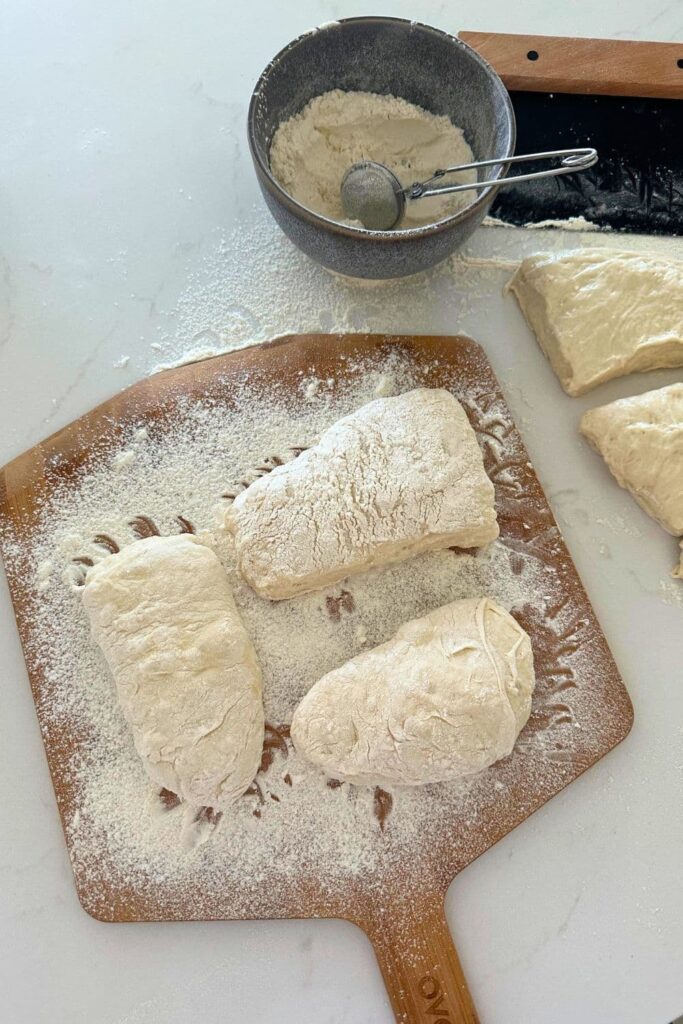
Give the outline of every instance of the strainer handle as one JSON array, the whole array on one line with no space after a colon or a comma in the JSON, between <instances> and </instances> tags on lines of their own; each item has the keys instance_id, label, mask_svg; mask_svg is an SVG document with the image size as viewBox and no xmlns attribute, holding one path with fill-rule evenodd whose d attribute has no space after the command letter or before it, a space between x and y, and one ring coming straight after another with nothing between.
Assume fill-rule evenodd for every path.
<instances>
[{"instance_id":1,"label":"strainer handle","mask_svg":"<svg viewBox=\"0 0 683 1024\"><path fill-rule=\"evenodd\" d=\"M485 188L492 186L499 187L520 182L586 171L598 161L598 152L592 147L584 147L521 155L504 159L494 159L455 166L436 170L430 178L422 182L417 182L405 189L406 199L412 200L424 197ZM489 179L470 183L447 185L440 187L428 187L434 182L452 173L484 167L510 165L546 159L560 159L559 165L541 171L494 180Z\"/></svg>"}]
</instances>

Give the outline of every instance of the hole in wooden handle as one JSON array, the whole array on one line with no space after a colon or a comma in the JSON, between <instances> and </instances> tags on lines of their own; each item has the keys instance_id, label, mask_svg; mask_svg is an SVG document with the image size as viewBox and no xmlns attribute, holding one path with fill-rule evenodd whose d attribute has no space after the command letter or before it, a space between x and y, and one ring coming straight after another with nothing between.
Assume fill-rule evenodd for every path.
<instances>
[{"instance_id":1,"label":"hole in wooden handle","mask_svg":"<svg viewBox=\"0 0 683 1024\"><path fill-rule=\"evenodd\" d=\"M535 61L539 59L539 54L536 50L532 49L527 52L527 59L531 61Z\"/></svg>"}]
</instances>

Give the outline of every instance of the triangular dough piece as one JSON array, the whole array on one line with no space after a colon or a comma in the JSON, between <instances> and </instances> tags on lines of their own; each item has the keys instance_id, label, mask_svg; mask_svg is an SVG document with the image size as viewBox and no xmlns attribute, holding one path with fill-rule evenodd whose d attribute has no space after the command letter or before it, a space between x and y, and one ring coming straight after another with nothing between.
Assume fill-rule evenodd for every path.
<instances>
[{"instance_id":1,"label":"triangular dough piece","mask_svg":"<svg viewBox=\"0 0 683 1024\"><path fill-rule=\"evenodd\" d=\"M533 657L528 635L506 611L488 598L459 600L403 625L390 641L347 662L318 681L298 706L290 730L296 750L333 778L369 785L414 785L446 781L479 771L510 754L519 733L529 718L534 680Z\"/></svg>"},{"instance_id":2,"label":"triangular dough piece","mask_svg":"<svg viewBox=\"0 0 683 1024\"><path fill-rule=\"evenodd\" d=\"M604 459L621 486L628 489L642 508L672 534L677 536L683 534L683 382L633 397L622 399L586 412L581 420L580 429Z\"/></svg>"},{"instance_id":3,"label":"triangular dough piece","mask_svg":"<svg viewBox=\"0 0 683 1024\"><path fill-rule=\"evenodd\" d=\"M461 404L446 390L418 389L396 397L375 400L332 425L315 445L291 462L256 480L236 498L226 514L226 527L234 536L239 571L257 592L272 599L282 599L326 586L371 567L399 561L427 550L452 546L477 547L492 541L499 534L494 507L494 489L485 472L478 442Z\"/></svg>"},{"instance_id":4,"label":"triangular dough piece","mask_svg":"<svg viewBox=\"0 0 683 1024\"><path fill-rule=\"evenodd\" d=\"M564 389L571 395L579 395L609 379L636 372L683 365L683 261L597 249L580 249L573 252L553 255L539 254L524 258L509 284L542 349L550 361Z\"/></svg>"}]
</instances>

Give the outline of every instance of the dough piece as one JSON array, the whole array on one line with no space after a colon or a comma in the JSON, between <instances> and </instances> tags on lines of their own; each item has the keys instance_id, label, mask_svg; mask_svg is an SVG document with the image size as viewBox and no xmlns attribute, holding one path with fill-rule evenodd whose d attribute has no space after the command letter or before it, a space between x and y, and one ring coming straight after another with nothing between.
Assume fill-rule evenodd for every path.
<instances>
[{"instance_id":1,"label":"dough piece","mask_svg":"<svg viewBox=\"0 0 683 1024\"><path fill-rule=\"evenodd\" d=\"M399 784L414 785L446 781L477 772L510 754L518 735L529 718L534 680L532 649L527 634L509 614L489 598L459 600L403 625L389 642L361 654L328 674L314 685L295 712L291 728L292 739L298 751L326 773L338 779L369 785Z\"/></svg>"},{"instance_id":2,"label":"dough piece","mask_svg":"<svg viewBox=\"0 0 683 1024\"><path fill-rule=\"evenodd\" d=\"M227 577L215 553L189 534L141 539L90 568L82 594L94 637L105 655L115 681L120 704L133 734L135 746L151 779L192 805L225 808L248 788L259 768L264 734L261 675L256 656L233 599Z\"/></svg>"},{"instance_id":3,"label":"dough piece","mask_svg":"<svg viewBox=\"0 0 683 1024\"><path fill-rule=\"evenodd\" d=\"M376 399L328 428L314 447L260 479L240 493L226 513L226 528L234 535L239 571L257 592L272 599L282 599L323 587L374 566L400 561L424 551L452 546L477 547L493 540L499 534L494 507L494 488L486 474L476 436L460 403L446 390L417 389L397 397Z\"/></svg>"},{"instance_id":4,"label":"dough piece","mask_svg":"<svg viewBox=\"0 0 683 1024\"><path fill-rule=\"evenodd\" d=\"M630 491L637 502L670 533L677 536L683 534L683 383L677 383L636 397L622 399L586 412L581 420L580 429L604 459L620 485Z\"/></svg>"},{"instance_id":5,"label":"dough piece","mask_svg":"<svg viewBox=\"0 0 683 1024\"><path fill-rule=\"evenodd\" d=\"M573 252L557 255L535 255L524 259L509 284L542 349L550 361L564 389L571 395L580 395L603 381L635 372L683 365L683 261L601 250L580 249Z\"/></svg>"}]
</instances>

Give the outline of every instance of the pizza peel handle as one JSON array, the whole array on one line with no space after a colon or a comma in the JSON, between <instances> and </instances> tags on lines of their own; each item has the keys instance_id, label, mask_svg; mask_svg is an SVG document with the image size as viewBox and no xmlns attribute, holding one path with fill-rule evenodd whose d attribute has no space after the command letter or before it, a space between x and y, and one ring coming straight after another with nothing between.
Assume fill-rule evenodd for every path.
<instances>
[{"instance_id":1,"label":"pizza peel handle","mask_svg":"<svg viewBox=\"0 0 683 1024\"><path fill-rule=\"evenodd\" d=\"M361 922L374 947L398 1024L480 1024L445 918L442 895L421 898L415 893L407 892L394 904L389 899L373 909L371 917Z\"/></svg>"}]
</instances>

